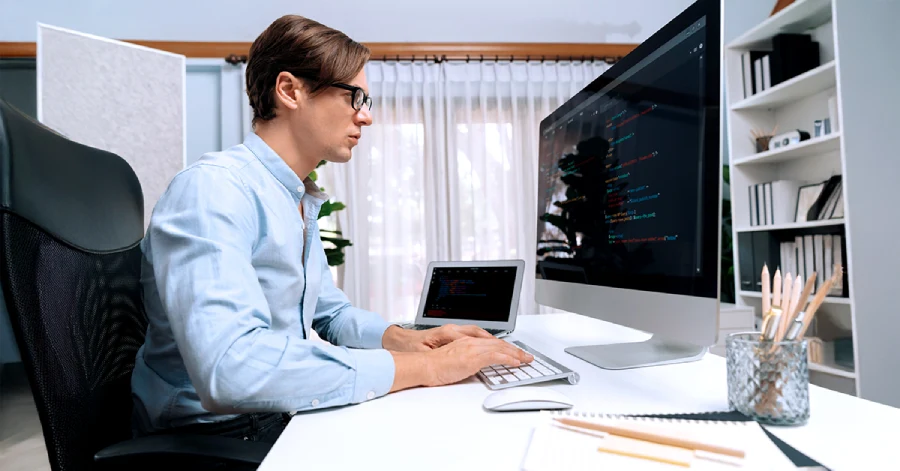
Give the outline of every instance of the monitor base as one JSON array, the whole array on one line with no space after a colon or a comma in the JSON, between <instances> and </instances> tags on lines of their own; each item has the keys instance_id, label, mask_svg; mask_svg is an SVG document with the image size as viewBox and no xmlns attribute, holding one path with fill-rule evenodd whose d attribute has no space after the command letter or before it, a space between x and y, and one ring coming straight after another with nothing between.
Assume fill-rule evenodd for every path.
<instances>
[{"instance_id":1,"label":"monitor base","mask_svg":"<svg viewBox=\"0 0 900 471\"><path fill-rule=\"evenodd\" d=\"M668 341L652 337L646 341L627 343L570 347L566 348L566 352L603 369L617 370L696 361L702 358L707 353L708 348L685 343Z\"/></svg>"}]
</instances>

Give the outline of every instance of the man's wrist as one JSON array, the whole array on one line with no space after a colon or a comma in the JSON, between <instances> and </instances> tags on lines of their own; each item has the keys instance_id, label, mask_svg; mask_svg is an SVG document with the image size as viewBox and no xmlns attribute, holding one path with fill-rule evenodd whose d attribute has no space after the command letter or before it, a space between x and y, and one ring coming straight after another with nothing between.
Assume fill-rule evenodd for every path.
<instances>
[{"instance_id":1,"label":"man's wrist","mask_svg":"<svg viewBox=\"0 0 900 471\"><path fill-rule=\"evenodd\" d=\"M411 332L396 325L390 325L385 331L382 337L382 348L394 351L404 351L404 345Z\"/></svg>"},{"instance_id":2,"label":"man's wrist","mask_svg":"<svg viewBox=\"0 0 900 471\"><path fill-rule=\"evenodd\" d=\"M409 388L428 385L432 383L429 362L428 353L420 352L398 352L389 350L395 362L395 369L394 380L389 392L393 392Z\"/></svg>"}]
</instances>

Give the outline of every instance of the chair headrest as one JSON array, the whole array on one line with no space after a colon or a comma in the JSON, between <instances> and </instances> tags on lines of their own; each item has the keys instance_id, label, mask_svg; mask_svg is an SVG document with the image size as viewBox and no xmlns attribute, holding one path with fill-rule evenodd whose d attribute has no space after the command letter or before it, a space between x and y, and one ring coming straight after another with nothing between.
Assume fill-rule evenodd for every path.
<instances>
[{"instance_id":1,"label":"chair headrest","mask_svg":"<svg viewBox=\"0 0 900 471\"><path fill-rule=\"evenodd\" d=\"M143 236L143 196L139 180L133 170L124 159L115 154L77 143L62 136L0 99L0 212L10 212L26 219L57 238L81 249L93 252L115 251L134 246Z\"/></svg>"}]
</instances>

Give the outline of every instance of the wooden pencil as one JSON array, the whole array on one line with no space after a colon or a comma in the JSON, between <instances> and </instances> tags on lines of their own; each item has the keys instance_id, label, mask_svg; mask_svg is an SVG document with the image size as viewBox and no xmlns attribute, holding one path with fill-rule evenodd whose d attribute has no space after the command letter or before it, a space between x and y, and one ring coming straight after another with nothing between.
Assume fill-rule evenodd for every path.
<instances>
[{"instance_id":1,"label":"wooden pencil","mask_svg":"<svg viewBox=\"0 0 900 471\"><path fill-rule=\"evenodd\" d=\"M682 448L694 450L699 450L741 458L745 458L745 452L742 450L710 444L682 438L637 430L611 425L565 418L555 418L554 420L569 426L583 428L603 432L614 435L625 437Z\"/></svg>"}]
</instances>

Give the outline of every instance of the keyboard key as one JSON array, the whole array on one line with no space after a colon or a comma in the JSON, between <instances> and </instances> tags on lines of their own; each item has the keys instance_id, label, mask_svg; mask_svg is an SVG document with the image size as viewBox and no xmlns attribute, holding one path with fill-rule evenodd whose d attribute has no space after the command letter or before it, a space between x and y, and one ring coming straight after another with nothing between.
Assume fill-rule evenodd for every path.
<instances>
[{"instance_id":1,"label":"keyboard key","mask_svg":"<svg viewBox=\"0 0 900 471\"><path fill-rule=\"evenodd\" d=\"M521 380L525 380L530 379L530 376L520 370L514 370L513 373L517 378Z\"/></svg>"},{"instance_id":2,"label":"keyboard key","mask_svg":"<svg viewBox=\"0 0 900 471\"><path fill-rule=\"evenodd\" d=\"M566 375L571 382L577 383L578 379L577 374L564 366L551 364L549 358L520 342L516 341L511 343L534 356L534 361L529 364L523 364L518 367L507 367L501 364L493 365L489 368L482 369L478 377L490 389L496 390L526 384L545 381L551 381Z\"/></svg>"},{"instance_id":3,"label":"keyboard key","mask_svg":"<svg viewBox=\"0 0 900 471\"><path fill-rule=\"evenodd\" d=\"M534 368L530 366L526 366L521 368L522 370L528 374L533 377L538 377L543 375L539 372L539 371Z\"/></svg>"}]
</instances>

